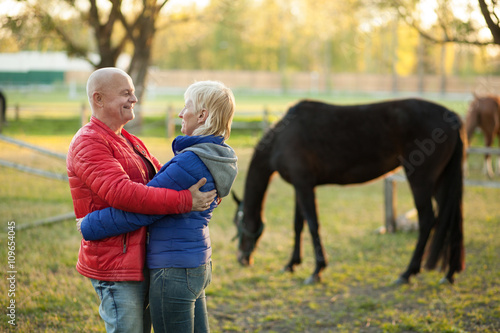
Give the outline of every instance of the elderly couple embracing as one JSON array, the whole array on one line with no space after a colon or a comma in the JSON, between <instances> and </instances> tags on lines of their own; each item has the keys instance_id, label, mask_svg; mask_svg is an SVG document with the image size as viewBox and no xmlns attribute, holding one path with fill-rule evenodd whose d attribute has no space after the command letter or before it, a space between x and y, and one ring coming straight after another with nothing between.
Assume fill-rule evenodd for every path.
<instances>
[{"instance_id":1,"label":"elderly couple embracing","mask_svg":"<svg viewBox=\"0 0 500 333\"><path fill-rule=\"evenodd\" d=\"M67 169L78 229L82 235L76 271L89 278L101 301L99 312L108 332L150 332L152 323L155 332L208 332L209 328L205 293L205 288L210 284L212 271L210 238L208 225L213 211L229 192L237 173L237 158L232 148L224 142L229 138L235 107L234 94L223 83L212 81L200 81L189 86L184 95L185 106L178 116L182 119L182 135L175 138L172 144L174 157L162 166L140 139L124 130L124 125L134 118L133 107L137 101L133 81L126 72L116 68L103 68L92 73L87 82L87 92L92 112L90 122L78 131L71 142L67 158Z\"/></svg>"}]
</instances>

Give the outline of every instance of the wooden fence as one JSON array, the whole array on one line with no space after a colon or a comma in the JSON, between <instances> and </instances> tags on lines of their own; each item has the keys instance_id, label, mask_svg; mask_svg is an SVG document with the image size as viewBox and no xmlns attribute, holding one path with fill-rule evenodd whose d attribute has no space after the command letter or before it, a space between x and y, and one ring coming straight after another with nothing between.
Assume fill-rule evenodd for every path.
<instances>
[{"instance_id":1,"label":"wooden fence","mask_svg":"<svg viewBox=\"0 0 500 333\"><path fill-rule=\"evenodd\" d=\"M396 182L406 181L406 177L401 174L393 174L385 178L384 183L384 196L385 230L388 232L393 232L397 230L396 203ZM257 118L261 115L261 121L247 121L233 122L232 129L244 129L265 131L271 124L270 118L279 114L272 114L267 108L262 108L262 112L247 112L248 115ZM0 159L0 166L12 168L25 172L45 177L67 181L67 176L29 167ZM175 128L181 124L181 120L177 116L177 112L172 105L165 110L165 117L163 123L159 126L165 126L166 133L166 137L170 138L175 135ZM54 157L65 160L65 154L56 153L40 147L11 138L0 134L0 140L21 146ZM465 179L464 186L476 186L494 188L500 189L500 181L483 181L479 180ZM467 150L468 154L485 154L500 155L500 149L481 147L472 147ZM60 216L52 217L31 223L31 226L54 222L66 219L72 213L68 213ZM86 104L82 104L79 110L82 126L89 120L89 111ZM18 120L20 115L20 109L18 105L14 107L15 113L15 119ZM152 124L155 126L159 124Z\"/></svg>"},{"instance_id":2,"label":"wooden fence","mask_svg":"<svg viewBox=\"0 0 500 333\"><path fill-rule=\"evenodd\" d=\"M231 128L233 129L254 130L259 130L264 131L268 129L271 124L270 117L273 115L267 108L263 107L261 112L250 112L239 111L237 116L242 117L249 116L262 119L259 121L233 121ZM169 106L166 111L165 119L166 137L169 138L173 137L175 134L175 128L181 125L181 119L177 117L178 112L171 106ZM281 112L278 114L281 115Z\"/></svg>"},{"instance_id":3,"label":"wooden fence","mask_svg":"<svg viewBox=\"0 0 500 333\"><path fill-rule=\"evenodd\" d=\"M488 75L479 76L457 76L451 75L444 77L440 75L415 75L401 76L386 74L352 73L296 72L288 72L284 73L260 71L214 71L192 70L167 70L163 71L149 70L148 75L148 89L184 89L195 81L206 80L218 80L223 82L234 90L253 91L280 92L286 91L315 93L344 92L402 92L470 94L474 92L479 93L500 93L500 77Z\"/></svg>"},{"instance_id":4,"label":"wooden fence","mask_svg":"<svg viewBox=\"0 0 500 333\"><path fill-rule=\"evenodd\" d=\"M500 76L486 75L465 76L449 75L445 76L426 74L421 76L417 75L408 75L402 76L387 74L353 73L326 73L322 71L302 72L287 71L283 72L232 70L167 70L149 69L147 85L150 91L174 90L184 91L193 81L209 80L216 80L221 81L234 90L277 92L289 91L302 92L343 92L347 91L370 92L396 92L464 93L469 94L473 92L482 93L500 93ZM69 83L85 84L90 72L66 72L64 82Z\"/></svg>"},{"instance_id":5,"label":"wooden fence","mask_svg":"<svg viewBox=\"0 0 500 333\"><path fill-rule=\"evenodd\" d=\"M65 174L60 174L26 166L21 164L11 162L6 160L0 159L0 166L12 168L17 170L35 175L67 182L69 177ZM35 151L39 153L65 161L66 159L66 154L62 154L19 140L6 136L0 134L0 140L12 144ZM38 226L66 220L71 218L75 218L74 212L70 212L65 214L50 217L38 220L30 223L22 224L15 227L19 230Z\"/></svg>"}]
</instances>

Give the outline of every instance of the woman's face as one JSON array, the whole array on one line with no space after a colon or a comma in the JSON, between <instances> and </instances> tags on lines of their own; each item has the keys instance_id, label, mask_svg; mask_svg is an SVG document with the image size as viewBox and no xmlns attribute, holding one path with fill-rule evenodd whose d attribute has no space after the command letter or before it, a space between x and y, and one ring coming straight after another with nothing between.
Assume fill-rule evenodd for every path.
<instances>
[{"instance_id":1,"label":"woman's face","mask_svg":"<svg viewBox=\"0 0 500 333\"><path fill-rule=\"evenodd\" d=\"M202 125L200 121L202 114L196 114L194 108L192 101L188 99L183 110L179 113L179 117L182 119L182 123L181 132L186 135L191 136L195 129Z\"/></svg>"}]
</instances>

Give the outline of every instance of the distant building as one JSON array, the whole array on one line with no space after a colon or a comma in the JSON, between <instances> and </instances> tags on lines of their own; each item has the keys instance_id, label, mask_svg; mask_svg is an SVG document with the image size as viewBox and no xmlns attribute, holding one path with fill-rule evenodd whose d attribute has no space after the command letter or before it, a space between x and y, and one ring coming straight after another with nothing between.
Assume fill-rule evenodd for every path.
<instances>
[{"instance_id":1,"label":"distant building","mask_svg":"<svg viewBox=\"0 0 500 333\"><path fill-rule=\"evenodd\" d=\"M16 53L0 53L0 85L19 85L42 84L67 83L74 83L79 84L85 82L93 68L87 61L76 58L71 58L64 52L48 52L24 51Z\"/></svg>"}]
</instances>

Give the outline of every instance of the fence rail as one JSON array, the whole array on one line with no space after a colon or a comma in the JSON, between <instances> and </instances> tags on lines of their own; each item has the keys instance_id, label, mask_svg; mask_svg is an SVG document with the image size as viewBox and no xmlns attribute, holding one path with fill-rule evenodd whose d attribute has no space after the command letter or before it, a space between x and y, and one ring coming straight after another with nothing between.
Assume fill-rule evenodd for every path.
<instances>
[{"instance_id":1,"label":"fence rail","mask_svg":"<svg viewBox=\"0 0 500 333\"><path fill-rule=\"evenodd\" d=\"M30 167L20 164L11 162L6 160L0 159L0 166L8 167L11 168L24 172L48 178L64 181L68 181L68 176L63 174L59 174L43 170Z\"/></svg>"},{"instance_id":2,"label":"fence rail","mask_svg":"<svg viewBox=\"0 0 500 333\"><path fill-rule=\"evenodd\" d=\"M179 110L170 105L166 107L150 106L141 110L137 106L136 115L140 112L141 117L145 115L152 116L163 116L162 120L152 124L145 124L142 120L139 124L129 123L127 129L138 130L145 130L149 127L165 126L167 137L172 137L175 132L175 128L181 126L181 119L177 117ZM233 121L232 125L232 129L255 130L266 130L271 124L271 119L282 116L284 111L269 111L265 106L256 111L242 110L237 111L237 120ZM81 125L85 125L89 120L90 116L90 112L87 105L84 103L78 106L73 106L73 108L63 107L56 107L51 109L51 115L55 114L62 117L72 116L74 117L79 116ZM31 114L42 113L47 109L43 108L30 106L21 108L18 104L9 108L13 111L7 114L13 114L13 121L18 121L24 113ZM0 124L0 139L29 148L37 147L20 141L2 135L2 128ZM55 157L66 157L63 154L53 153ZM251 118L257 120L245 120L245 118L249 119Z\"/></svg>"},{"instance_id":3,"label":"fence rail","mask_svg":"<svg viewBox=\"0 0 500 333\"><path fill-rule=\"evenodd\" d=\"M500 155L500 150L499 148L483 147L470 147L467 149L467 153L470 154L485 154Z\"/></svg>"},{"instance_id":4,"label":"fence rail","mask_svg":"<svg viewBox=\"0 0 500 333\"><path fill-rule=\"evenodd\" d=\"M397 173L387 176L384 180L384 200L385 222L385 228L387 232L393 232L397 230L396 221L396 182L408 181L405 176ZM0 159L0 166L12 168L25 172L57 180L68 181L67 175L59 174L39 169L33 168L23 165ZM0 140L36 151L43 154L57 158L62 160L66 160L66 155L59 153L19 140L0 134ZM261 121L243 122L233 122L233 128L242 129L266 130L270 125L270 116L272 116L266 108L263 108ZM167 137L171 137L175 131L175 127L180 125L180 119L174 117L176 113L173 107L168 107L165 117L165 124ZM464 179L464 186L475 186L500 189L500 182L491 180L487 181L480 180ZM466 150L468 154L483 154L500 155L500 149L496 148L482 147L470 147ZM87 111L83 105L80 110L82 117L82 124L86 117ZM50 223L53 218L48 218L43 220L34 222L33 224L39 224ZM254 116L260 114L255 112L247 112L248 115ZM55 217L55 221L61 220Z\"/></svg>"},{"instance_id":5,"label":"fence rail","mask_svg":"<svg viewBox=\"0 0 500 333\"><path fill-rule=\"evenodd\" d=\"M16 226L16 229L20 230L27 229L40 226L64 221L69 219L73 219L76 217L74 212L70 212L68 213L59 215L46 218L42 219L29 223L19 224L21 225Z\"/></svg>"},{"instance_id":6,"label":"fence rail","mask_svg":"<svg viewBox=\"0 0 500 333\"><path fill-rule=\"evenodd\" d=\"M35 145L19 140L0 134L0 140L10 143L33 150L46 155L54 157L59 159L66 160L66 154L57 153L45 148Z\"/></svg>"}]
</instances>

